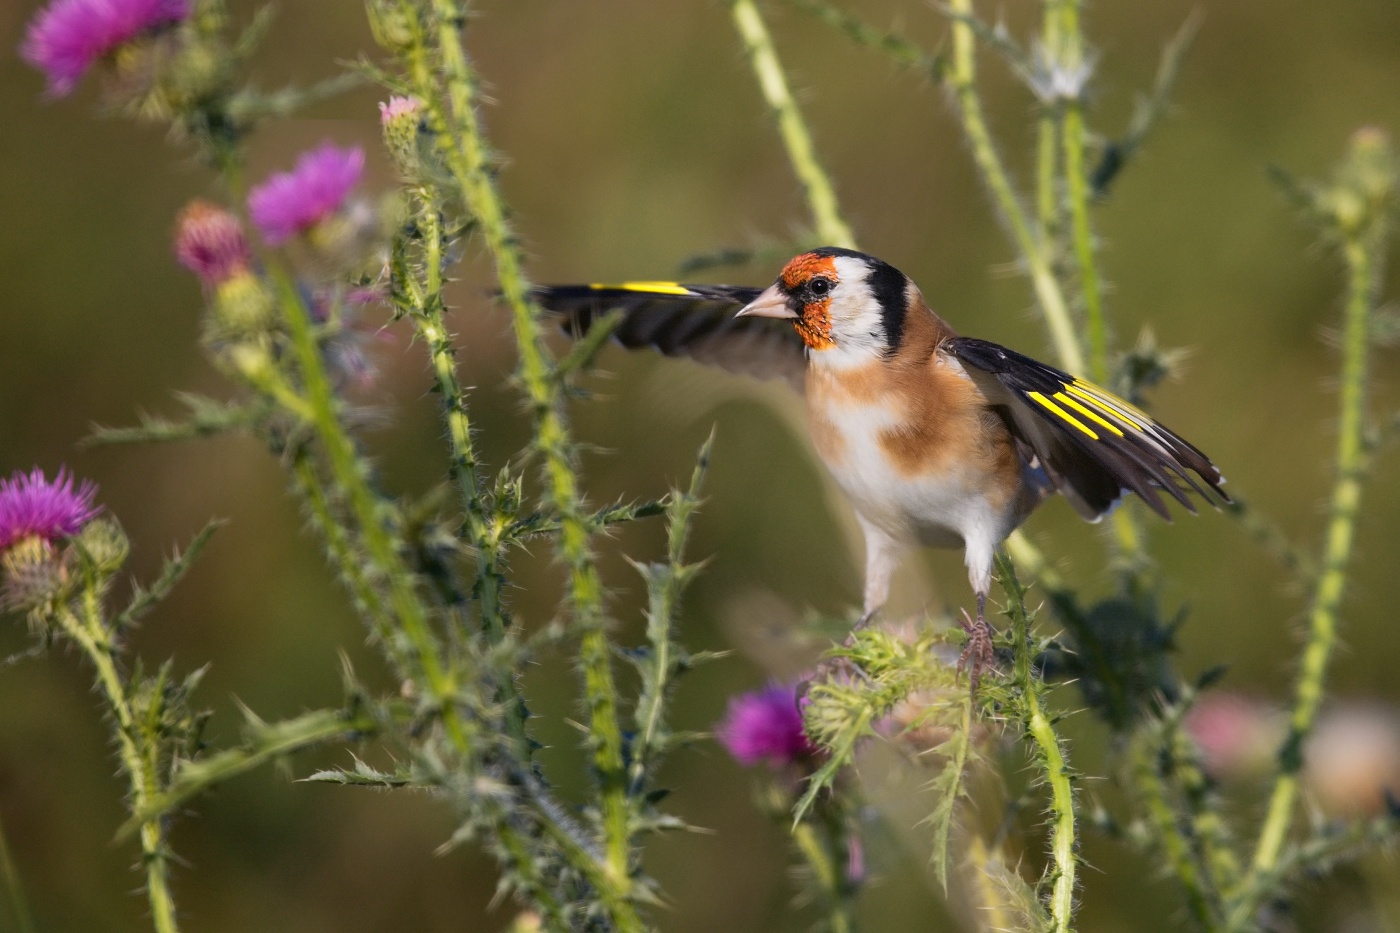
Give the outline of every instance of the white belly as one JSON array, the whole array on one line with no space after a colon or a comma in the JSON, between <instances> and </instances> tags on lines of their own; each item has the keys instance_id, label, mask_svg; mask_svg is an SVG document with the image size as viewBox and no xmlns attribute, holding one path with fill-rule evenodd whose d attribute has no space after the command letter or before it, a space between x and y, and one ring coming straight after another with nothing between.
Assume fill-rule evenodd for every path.
<instances>
[{"instance_id":1,"label":"white belly","mask_svg":"<svg viewBox=\"0 0 1400 933\"><path fill-rule=\"evenodd\" d=\"M955 547L968 543L994 547L1018 524L1017 497L999 497L1002 501L993 504L981 491L995 487L974 463L959 464L939 475L909 476L881 448L880 433L898 426L888 410L871 405L824 405L822 414L839 441L830 448L835 457L822 453L828 469L861 515L894 538L940 547Z\"/></svg>"}]
</instances>

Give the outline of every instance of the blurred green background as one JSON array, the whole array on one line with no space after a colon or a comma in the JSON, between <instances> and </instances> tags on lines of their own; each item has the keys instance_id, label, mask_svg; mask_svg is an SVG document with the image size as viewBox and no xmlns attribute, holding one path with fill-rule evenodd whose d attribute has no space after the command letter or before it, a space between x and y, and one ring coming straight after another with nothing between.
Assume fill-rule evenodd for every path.
<instances>
[{"instance_id":1,"label":"blurred green background","mask_svg":"<svg viewBox=\"0 0 1400 933\"><path fill-rule=\"evenodd\" d=\"M101 485L101 500L134 539L133 573L149 579L166 553L215 515L229 520L189 579L135 637L142 656L211 669L202 689L216 744L237 740L235 696L269 720L340 701L337 650L349 652L365 680L390 690L268 453L245 437L161 448L77 449L92 423L129 424L140 411L175 413L172 390L229 391L197 352L199 287L170 257L173 215L192 196L218 196L210 176L149 128L95 113L94 81L68 101L43 100L41 79L13 55L34 2L9 0L0 18L0 471L65 464ZM1400 5L1391 0L1174 2L1091 4L1086 29L1101 54L1092 121L1101 132L1118 134L1153 75L1160 47L1194 8L1205 14L1168 117L1096 213L1119 345L1150 325L1163 345L1192 349L1184 377L1156 391L1154 410L1213 456L1237 489L1300 541L1318 535L1333 443L1335 354L1324 338L1340 308L1337 264L1266 180L1266 164L1322 175L1361 124L1400 132ZM692 254L787 238L808 219L721 2L484 0L467 36L492 101L485 122L507 166L500 177L539 282L667 277ZM681 727L708 729L730 695L805 662L783 647L782 628L809 610L844 614L859 602L858 554L845 508L829 496L784 391L674 363L608 352L595 399L575 411L578 435L600 448L587 461L592 500L656 495L688 475L694 450L718 422L716 460L693 551L713 560L687 603L682 637L691 647L742 649L685 680L675 715ZM176 829L176 894L190 931L498 930L515 912L509 903L492 906L492 864L468 849L434 855L453 830L447 810L429 799L292 783L288 778L349 757L335 751L241 778L200 801ZM1048 356L1046 341L940 90L779 5L772 27L861 245L916 277L934 306L960 330ZM112 845L122 791L87 671L61 650L0 669L0 817L41 930L128 931L147 928L130 845ZM791 907L785 837L752 807L752 778L708 742L674 756L666 770L675 812L715 833L674 835L652 843L647 861L668 896L664 930L804 930L814 917ZM1221 514L1151 527L1171 602L1191 609L1179 641L1187 675L1226 663L1231 687L1282 697L1289 683L1303 602L1276 565ZM1396 526L1400 521L1400 462L1383 455L1366 495L1334 689L1342 696L1400 700ZM376 347L382 377L359 397L386 415L367 439L391 491L419 491L442 478L441 434L420 349L395 329ZM506 380L513 364L505 315L489 303L487 269L470 253L455 298L462 366L489 464L507 463L525 433ZM254 74L262 87L313 81L372 46L359 5L341 0L285 2ZM1174 890L1150 863L1092 836L1085 849L1083 930L1170 930L1182 918ZM376 94L365 90L272 129L254 142L252 179L325 137L371 148L370 191L392 183L376 141ZM873 930L951 929L920 852L874 844L863 918ZM548 658L527 674L550 769L576 764L568 658ZM1098 533L1055 502L1030 521L1029 532L1092 592L1107 587ZM958 607L969 597L958 554L927 554L907 562L895 607ZM658 555L659 525L621 532L605 563L623 639L638 634L635 576L618 554ZM1023 90L985 58L994 123L1023 178L1032 109ZM518 559L517 615L536 627L553 616L560 591L547 546ZM871 2L849 6L932 45L945 27L926 3ZM1351 874L1309 890L1303 929L1342 928L1357 880ZM912 791L919 779L874 757L863 774L877 799ZM1395 353L1375 354L1375 412L1395 410ZM1101 772L1104 753L1087 723L1074 729L1076 764ZM1023 36L1037 5L1020 0L1001 7ZM28 644L18 619L0 634L7 655ZM755 267L725 276L758 285L776 272Z\"/></svg>"}]
</instances>

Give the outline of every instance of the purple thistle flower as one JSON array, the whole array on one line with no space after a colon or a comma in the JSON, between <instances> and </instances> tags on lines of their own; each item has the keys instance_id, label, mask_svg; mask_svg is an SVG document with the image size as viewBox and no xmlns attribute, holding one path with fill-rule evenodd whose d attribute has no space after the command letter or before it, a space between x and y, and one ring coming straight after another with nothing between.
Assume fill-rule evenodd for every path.
<instances>
[{"instance_id":1,"label":"purple thistle flower","mask_svg":"<svg viewBox=\"0 0 1400 933\"><path fill-rule=\"evenodd\" d=\"M269 245L276 246L312 227L342 207L348 194L361 178L364 166L364 151L358 147L340 149L328 141L318 148L302 155L290 172L276 173L251 191L248 202L251 218Z\"/></svg>"},{"instance_id":2,"label":"purple thistle flower","mask_svg":"<svg viewBox=\"0 0 1400 933\"><path fill-rule=\"evenodd\" d=\"M20 50L21 57L48 76L50 95L61 96L70 93L82 76L95 61L143 34L185 20L191 13L191 0L56 0L32 19Z\"/></svg>"},{"instance_id":3,"label":"purple thistle flower","mask_svg":"<svg viewBox=\"0 0 1400 933\"><path fill-rule=\"evenodd\" d=\"M32 536L49 541L74 535L101 510L92 503L97 487L86 480L75 488L73 478L65 468L60 468L54 480L50 483L38 467L28 474L17 471L7 480L0 480L0 552L6 551L17 542Z\"/></svg>"},{"instance_id":4,"label":"purple thistle flower","mask_svg":"<svg viewBox=\"0 0 1400 933\"><path fill-rule=\"evenodd\" d=\"M215 287L248 270L251 262L251 252L241 224L232 213L206 201L196 200L187 205L179 216L174 246L178 261L197 275L206 286Z\"/></svg>"},{"instance_id":5,"label":"purple thistle flower","mask_svg":"<svg viewBox=\"0 0 1400 933\"><path fill-rule=\"evenodd\" d=\"M780 684L772 684L762 690L741 694L731 699L724 719L717 727L718 739L735 759L744 765L751 766L765 760L774 767L789 764L811 756L817 750L807 738L794 687Z\"/></svg>"}]
</instances>

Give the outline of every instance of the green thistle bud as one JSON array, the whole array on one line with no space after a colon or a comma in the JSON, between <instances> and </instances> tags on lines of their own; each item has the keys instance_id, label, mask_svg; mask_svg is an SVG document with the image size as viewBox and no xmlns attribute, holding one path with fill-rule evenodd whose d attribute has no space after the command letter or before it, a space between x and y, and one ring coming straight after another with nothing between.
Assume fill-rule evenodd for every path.
<instances>
[{"instance_id":1,"label":"green thistle bud","mask_svg":"<svg viewBox=\"0 0 1400 933\"><path fill-rule=\"evenodd\" d=\"M1377 204L1382 204L1390 200L1395 190L1397 169L1396 160L1388 136L1379 128L1367 127L1359 130L1353 135L1351 154L1352 170L1357 188L1366 194L1369 200Z\"/></svg>"},{"instance_id":2,"label":"green thistle bud","mask_svg":"<svg viewBox=\"0 0 1400 933\"><path fill-rule=\"evenodd\" d=\"M1379 129L1368 127L1359 130L1353 135L1348 153L1338 172L1334 188L1329 192L1328 205L1339 228L1347 235L1362 233L1384 223L1393 203L1397 180L1397 163L1387 135Z\"/></svg>"},{"instance_id":3,"label":"green thistle bud","mask_svg":"<svg viewBox=\"0 0 1400 933\"><path fill-rule=\"evenodd\" d=\"M393 95L388 102L380 104L381 126L385 143L397 166L405 176L415 175L419 165L418 152L418 142L422 121L422 106L415 98Z\"/></svg>"},{"instance_id":4,"label":"green thistle bud","mask_svg":"<svg viewBox=\"0 0 1400 933\"><path fill-rule=\"evenodd\" d=\"M100 517L88 523L74 539L74 543L91 561L98 574L103 577L115 574L125 563L129 555L129 541L118 523L109 517Z\"/></svg>"},{"instance_id":5,"label":"green thistle bud","mask_svg":"<svg viewBox=\"0 0 1400 933\"><path fill-rule=\"evenodd\" d=\"M384 0L372 0L366 6L371 29L377 43L390 52L401 51L409 48L413 42L413 34L403 13L394 5Z\"/></svg>"},{"instance_id":6,"label":"green thistle bud","mask_svg":"<svg viewBox=\"0 0 1400 933\"><path fill-rule=\"evenodd\" d=\"M274 373L274 362L269 349L263 340L246 340L234 344L228 348L226 356L228 362L234 370L255 386L265 384Z\"/></svg>"},{"instance_id":7,"label":"green thistle bud","mask_svg":"<svg viewBox=\"0 0 1400 933\"><path fill-rule=\"evenodd\" d=\"M254 335L264 333L272 326L275 316L273 301L260 279L245 271L222 282L215 291L213 306L215 319L222 330L231 335Z\"/></svg>"}]
</instances>

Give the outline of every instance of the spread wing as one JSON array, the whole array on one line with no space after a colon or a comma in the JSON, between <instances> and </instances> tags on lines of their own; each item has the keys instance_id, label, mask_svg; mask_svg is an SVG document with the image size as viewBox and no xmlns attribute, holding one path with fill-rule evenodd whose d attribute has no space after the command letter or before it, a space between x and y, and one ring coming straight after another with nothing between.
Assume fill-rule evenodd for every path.
<instances>
[{"instance_id":1,"label":"spread wing","mask_svg":"<svg viewBox=\"0 0 1400 933\"><path fill-rule=\"evenodd\" d=\"M664 282L636 282L613 285L570 285L537 287L532 295L542 307L561 316L561 327L573 337L581 336L596 322L612 311L622 311L622 320L611 337L627 349L649 348L672 357L684 357L731 372L762 378L783 378L801 393L806 365L804 346L789 322L761 317L735 317L735 313L758 296L762 289L747 286L687 285Z\"/></svg>"},{"instance_id":2,"label":"spread wing","mask_svg":"<svg viewBox=\"0 0 1400 933\"><path fill-rule=\"evenodd\" d=\"M1164 519L1170 517L1159 491L1164 491L1190 511L1197 511L1189 494L1193 491L1210 504L1231 501L1221 488L1224 481L1218 468L1198 449L1136 407L1106 390L994 343L962 337L946 340L940 348L960 361L968 374L994 405L1001 409L1013 434L1037 456L1056 486L1087 519L1100 519L1125 492L1134 492Z\"/></svg>"}]
</instances>

